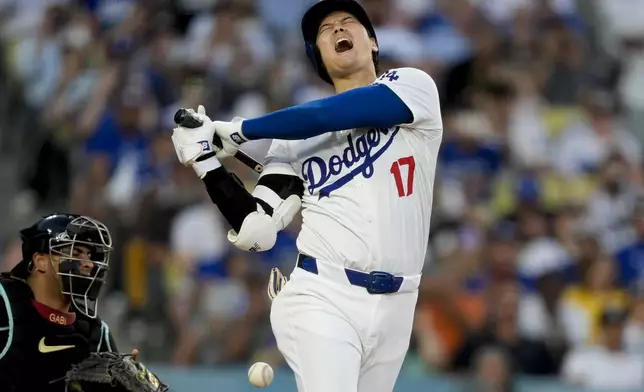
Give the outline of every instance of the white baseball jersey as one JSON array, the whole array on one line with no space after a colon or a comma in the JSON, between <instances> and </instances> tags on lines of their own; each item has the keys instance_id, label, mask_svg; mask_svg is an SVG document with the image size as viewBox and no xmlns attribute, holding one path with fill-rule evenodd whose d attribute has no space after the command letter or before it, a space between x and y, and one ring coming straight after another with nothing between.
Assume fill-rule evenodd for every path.
<instances>
[{"instance_id":1,"label":"white baseball jersey","mask_svg":"<svg viewBox=\"0 0 644 392\"><path fill-rule=\"evenodd\" d=\"M302 201L302 228L297 241L298 250L304 254L349 268L367 272L382 271L401 276L421 274L428 241L436 164L442 136L442 123L437 88L432 78L424 72L413 68L400 68L388 71L373 83L387 85L408 107L413 114L414 122L385 129L354 129L326 134L303 140L290 141L274 140L268 153L263 174L279 174L298 175L304 182L304 193Z\"/></svg>"}]
</instances>

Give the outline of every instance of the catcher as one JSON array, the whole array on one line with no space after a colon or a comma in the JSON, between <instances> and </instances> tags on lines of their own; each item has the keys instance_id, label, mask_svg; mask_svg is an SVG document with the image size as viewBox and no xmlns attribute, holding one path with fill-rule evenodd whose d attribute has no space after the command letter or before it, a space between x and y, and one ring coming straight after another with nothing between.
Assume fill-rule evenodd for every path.
<instances>
[{"instance_id":1,"label":"catcher","mask_svg":"<svg viewBox=\"0 0 644 392\"><path fill-rule=\"evenodd\" d=\"M39 391L43 392L74 391L97 392L105 390L155 392L168 389L141 364L135 361L137 349L130 355L118 354L116 345L107 325L97 317L97 301L109 267L109 256L112 250L111 235L104 224L89 217L69 214L54 214L43 218L21 232L23 259L9 272L0 274L0 391L9 392Z\"/></svg>"}]
</instances>

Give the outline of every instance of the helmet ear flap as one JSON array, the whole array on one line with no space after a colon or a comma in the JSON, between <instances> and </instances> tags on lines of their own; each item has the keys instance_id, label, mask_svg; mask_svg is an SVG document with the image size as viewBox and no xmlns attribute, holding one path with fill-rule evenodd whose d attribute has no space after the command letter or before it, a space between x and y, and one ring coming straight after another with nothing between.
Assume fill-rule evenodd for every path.
<instances>
[{"instance_id":1,"label":"helmet ear flap","mask_svg":"<svg viewBox=\"0 0 644 392\"><path fill-rule=\"evenodd\" d=\"M314 68L317 73L318 69L318 66L316 62L316 47L308 42L305 42L306 55L312 63Z\"/></svg>"},{"instance_id":2,"label":"helmet ear flap","mask_svg":"<svg viewBox=\"0 0 644 392\"><path fill-rule=\"evenodd\" d=\"M326 70L323 63L320 52L316 45L312 44L308 42L305 42L306 53L314 68L317 74L325 81L330 84L333 84L329 74Z\"/></svg>"}]
</instances>

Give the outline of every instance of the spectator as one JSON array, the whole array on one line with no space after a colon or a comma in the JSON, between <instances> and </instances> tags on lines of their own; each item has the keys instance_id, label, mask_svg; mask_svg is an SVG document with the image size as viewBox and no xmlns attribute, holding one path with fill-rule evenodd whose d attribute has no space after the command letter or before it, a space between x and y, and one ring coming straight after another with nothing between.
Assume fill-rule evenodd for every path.
<instances>
[{"instance_id":1,"label":"spectator","mask_svg":"<svg viewBox=\"0 0 644 392\"><path fill-rule=\"evenodd\" d=\"M588 347L579 347L572 351L566 359L563 370L564 379L571 384L587 388L606 390L638 389L644 387L644 359L639 355L631 354L624 351L624 328L628 313L622 308L607 308L601 312L601 338L596 346Z\"/></svg>"},{"instance_id":2,"label":"spectator","mask_svg":"<svg viewBox=\"0 0 644 392\"><path fill-rule=\"evenodd\" d=\"M21 79L29 82L25 93L27 101L32 108L42 108L54 92L62 69L62 47L56 38L64 25L65 12L64 8L55 6L47 9L43 16L39 30L37 34L24 40L19 43L15 67L19 72Z\"/></svg>"},{"instance_id":3,"label":"spectator","mask_svg":"<svg viewBox=\"0 0 644 392\"><path fill-rule=\"evenodd\" d=\"M591 91L588 95L583 119L564 130L558 142L554 159L557 170L562 174L570 176L586 174L598 169L613 156L620 155L631 170L641 165L642 159L641 147L631 132L620 123L615 100L607 91Z\"/></svg>"},{"instance_id":4,"label":"spectator","mask_svg":"<svg viewBox=\"0 0 644 392\"><path fill-rule=\"evenodd\" d=\"M596 1L594 3L605 27L600 30L603 49L611 55L621 60L623 72L621 73L617 87L620 99L628 111L631 126L636 133L640 143L643 141L641 128L644 110L644 101L641 94L641 89L644 84L642 77L642 69L644 28L640 22L644 12L644 5L638 2L632 3L622 0L608 2Z\"/></svg>"},{"instance_id":5,"label":"spectator","mask_svg":"<svg viewBox=\"0 0 644 392\"><path fill-rule=\"evenodd\" d=\"M536 277L535 286L536 290L524 292L519 304L518 322L521 333L527 338L545 342L555 363L559 364L568 348L568 341L563 329L558 310L559 301L566 284L563 270L547 271Z\"/></svg>"},{"instance_id":6,"label":"spectator","mask_svg":"<svg viewBox=\"0 0 644 392\"><path fill-rule=\"evenodd\" d=\"M194 108L201 104L205 104L209 106L205 94L206 89L205 82L206 84L205 76L196 70L192 72L186 72L181 88L181 93L178 101L171 104L162 110L160 125L165 129L171 129L175 127L174 119L174 115L179 108Z\"/></svg>"},{"instance_id":7,"label":"spectator","mask_svg":"<svg viewBox=\"0 0 644 392\"><path fill-rule=\"evenodd\" d=\"M540 94L538 80L532 68L527 67L513 73L511 82L515 95L515 99L511 101L507 127L508 139L508 148L514 162L521 168L541 168L550 166L548 154L549 145L548 132L544 116L545 106Z\"/></svg>"},{"instance_id":8,"label":"spectator","mask_svg":"<svg viewBox=\"0 0 644 392\"><path fill-rule=\"evenodd\" d=\"M469 388L465 388L464 392L474 391L479 392L511 392L515 390L514 381L514 377L512 368L511 357L501 348L492 346L482 348L476 357L474 379L473 385Z\"/></svg>"},{"instance_id":9,"label":"spectator","mask_svg":"<svg viewBox=\"0 0 644 392\"><path fill-rule=\"evenodd\" d=\"M602 165L599 178L599 186L590 197L587 204L586 213L583 224L585 230L598 236L601 246L605 252L614 252L621 247L628 238L629 225L638 197L638 193L633 183L629 181L628 167L622 157L618 155L612 155Z\"/></svg>"},{"instance_id":10,"label":"spectator","mask_svg":"<svg viewBox=\"0 0 644 392\"><path fill-rule=\"evenodd\" d=\"M624 287L635 285L644 280L644 200L639 200L632 215L634 238L617 252L615 257L618 264L619 282Z\"/></svg>"},{"instance_id":11,"label":"spectator","mask_svg":"<svg viewBox=\"0 0 644 392\"><path fill-rule=\"evenodd\" d=\"M175 218L171 227L171 248L176 257L175 262L180 263L175 270L183 276L180 287L171 307L175 322L179 328L179 340L174 356L174 362L181 364L188 364L197 359L199 345L213 333L217 335L234 319L243 316L246 291L238 277L240 273L231 270L235 259L229 259L229 248L226 242L226 232L223 219L207 197L201 203L180 212ZM191 320L188 324L180 320ZM214 354L217 361L220 354Z\"/></svg>"},{"instance_id":12,"label":"spectator","mask_svg":"<svg viewBox=\"0 0 644 392\"><path fill-rule=\"evenodd\" d=\"M552 104L564 106L574 104L577 100L581 84L581 74L580 70L582 63L582 46L578 39L559 17L544 21L540 50L542 57L539 68L543 85L542 95Z\"/></svg>"},{"instance_id":13,"label":"spectator","mask_svg":"<svg viewBox=\"0 0 644 392\"><path fill-rule=\"evenodd\" d=\"M134 195L144 188L150 172L150 138L146 132L149 128L144 124L146 106L141 107L139 102L131 101L122 101L116 107L105 112L94 134L87 142L86 150L90 159L90 175L93 181L97 181L99 188L104 190L107 203L116 208L127 208Z\"/></svg>"},{"instance_id":14,"label":"spectator","mask_svg":"<svg viewBox=\"0 0 644 392\"><path fill-rule=\"evenodd\" d=\"M483 347L490 345L496 345L504 348L510 353L511 361L518 372L531 375L551 375L557 372L557 364L545 343L540 340L533 340L522 336L517 323L517 309L519 297L517 286L508 284L489 294L489 304L495 304L491 307L486 326L479 332L472 335L466 340L456 355L453 364L453 369L463 371L473 365L476 353Z\"/></svg>"},{"instance_id":15,"label":"spectator","mask_svg":"<svg viewBox=\"0 0 644 392\"><path fill-rule=\"evenodd\" d=\"M520 228L524 241L524 245L518 255L517 260L519 272L523 277L530 281L551 272L557 271L561 271L567 267L571 260L571 256L562 245L554 238L550 236L547 216L538 208L532 208L524 207L519 212L518 217Z\"/></svg>"},{"instance_id":16,"label":"spectator","mask_svg":"<svg viewBox=\"0 0 644 392\"><path fill-rule=\"evenodd\" d=\"M265 274L252 272L243 278L248 294L248 310L239 322L231 326L231 330L226 334L224 351L222 362L227 363L247 362L252 360L259 355L270 356L272 351L276 351L276 346L270 326L263 321L270 316L270 309L269 302L266 292L266 283Z\"/></svg>"},{"instance_id":17,"label":"spectator","mask_svg":"<svg viewBox=\"0 0 644 392\"><path fill-rule=\"evenodd\" d=\"M617 287L613 260L606 256L601 256L590 264L586 270L582 272L582 280L579 284L568 287L564 292L561 300L560 317L568 342L574 346L586 345L597 341L599 325L603 309L608 306L627 306L627 297L625 292Z\"/></svg>"},{"instance_id":18,"label":"spectator","mask_svg":"<svg viewBox=\"0 0 644 392\"><path fill-rule=\"evenodd\" d=\"M473 105L474 94L478 91L490 81L492 77L493 68L497 65L500 53L500 45L497 32L490 26L482 24L478 25L472 36L475 41L475 49L472 57L456 65L447 72L444 88L440 96L442 100L442 115L448 117L456 110L461 109L471 109Z\"/></svg>"},{"instance_id":19,"label":"spectator","mask_svg":"<svg viewBox=\"0 0 644 392\"><path fill-rule=\"evenodd\" d=\"M624 332L624 346L626 351L635 355L644 356L644 286L640 281L632 290L632 302L628 320Z\"/></svg>"},{"instance_id":20,"label":"spectator","mask_svg":"<svg viewBox=\"0 0 644 392\"><path fill-rule=\"evenodd\" d=\"M448 366L466 337L480 328L484 319L485 307L479 291L467 275L467 260L472 255L464 252L456 252L444 261L442 270L437 275L424 280L415 321L414 329L419 345L419 354L429 367L436 369L443 369Z\"/></svg>"}]
</instances>

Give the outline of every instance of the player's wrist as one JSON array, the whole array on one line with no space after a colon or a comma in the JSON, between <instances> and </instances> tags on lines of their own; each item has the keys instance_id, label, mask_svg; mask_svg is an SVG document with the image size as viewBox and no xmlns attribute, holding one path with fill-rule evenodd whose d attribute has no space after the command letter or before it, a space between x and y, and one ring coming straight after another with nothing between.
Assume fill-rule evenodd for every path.
<instances>
[{"instance_id":1,"label":"player's wrist","mask_svg":"<svg viewBox=\"0 0 644 392\"><path fill-rule=\"evenodd\" d=\"M198 161L193 163L192 167L195 172L200 179L204 178L208 172L215 170L222 166L220 162L214 155L206 159Z\"/></svg>"},{"instance_id":2,"label":"player's wrist","mask_svg":"<svg viewBox=\"0 0 644 392\"><path fill-rule=\"evenodd\" d=\"M243 124L244 120L240 118L236 118L230 123L231 127L229 137L232 141L238 145L240 145L250 140L244 135L243 130Z\"/></svg>"}]
</instances>

